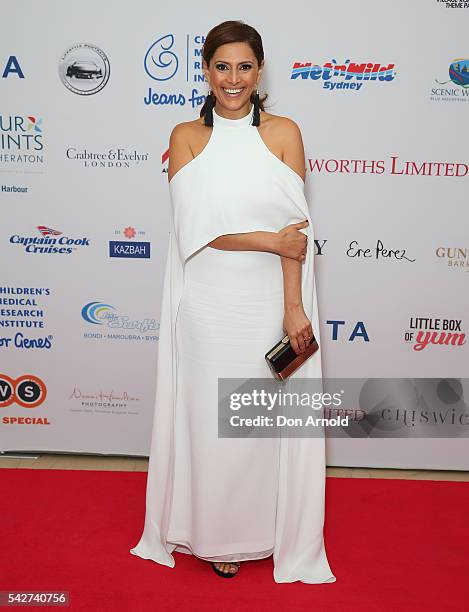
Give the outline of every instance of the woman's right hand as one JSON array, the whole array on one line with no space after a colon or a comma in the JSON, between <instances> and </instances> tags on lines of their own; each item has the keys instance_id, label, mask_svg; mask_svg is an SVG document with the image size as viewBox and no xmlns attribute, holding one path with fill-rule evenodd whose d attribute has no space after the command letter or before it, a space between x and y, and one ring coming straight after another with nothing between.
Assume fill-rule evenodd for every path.
<instances>
[{"instance_id":1,"label":"woman's right hand","mask_svg":"<svg viewBox=\"0 0 469 612\"><path fill-rule=\"evenodd\" d=\"M306 255L308 238L304 233L299 230L308 226L309 221L307 220L301 222L292 224L289 225L277 232L277 245L275 250L278 255L291 258L301 262L305 260Z\"/></svg>"}]
</instances>

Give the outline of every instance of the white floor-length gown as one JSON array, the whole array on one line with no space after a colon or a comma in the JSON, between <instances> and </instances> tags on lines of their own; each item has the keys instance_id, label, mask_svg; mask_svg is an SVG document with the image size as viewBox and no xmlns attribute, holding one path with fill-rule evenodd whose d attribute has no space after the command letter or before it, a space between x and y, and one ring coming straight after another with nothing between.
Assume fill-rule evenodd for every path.
<instances>
[{"instance_id":1,"label":"white floor-length gown","mask_svg":"<svg viewBox=\"0 0 469 612\"><path fill-rule=\"evenodd\" d=\"M307 257L302 267L303 305L320 345L314 268L313 228L304 194L303 179L269 150L252 122L253 108L247 116L233 120L214 114L214 126L205 150L176 173L170 182L172 224L164 282L156 386L156 399L147 487L144 534L130 553L174 568L173 552L189 553L209 561L252 560L273 555L275 582L321 583L335 581L326 556L323 539L325 468L325 438L218 438L218 378L272 378L263 354L283 336L283 277L279 255L254 251L222 251L206 245L219 235L257 231L277 231L289 224L309 219ZM321 355L319 350L292 376L321 378Z\"/></svg>"}]
</instances>

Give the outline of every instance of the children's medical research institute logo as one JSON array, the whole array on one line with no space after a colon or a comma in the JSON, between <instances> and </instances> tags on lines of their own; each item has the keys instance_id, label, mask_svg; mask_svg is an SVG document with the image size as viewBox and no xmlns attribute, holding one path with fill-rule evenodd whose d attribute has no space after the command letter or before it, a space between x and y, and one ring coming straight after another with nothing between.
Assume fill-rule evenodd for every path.
<instances>
[{"instance_id":1,"label":"children's medical research institute logo","mask_svg":"<svg viewBox=\"0 0 469 612\"><path fill-rule=\"evenodd\" d=\"M66 50L60 59L59 64L59 75L62 82L68 89L74 93L81 95L90 95L95 94L102 90L108 82L110 74L110 66L109 61L105 53L97 46L85 43L77 43Z\"/></svg>"}]
</instances>

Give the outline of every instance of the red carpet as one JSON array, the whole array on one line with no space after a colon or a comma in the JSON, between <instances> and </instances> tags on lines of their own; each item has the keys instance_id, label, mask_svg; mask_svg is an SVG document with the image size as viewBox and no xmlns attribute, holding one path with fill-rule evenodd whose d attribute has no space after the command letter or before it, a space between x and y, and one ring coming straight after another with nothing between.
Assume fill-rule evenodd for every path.
<instances>
[{"instance_id":1,"label":"red carpet","mask_svg":"<svg viewBox=\"0 0 469 612\"><path fill-rule=\"evenodd\" d=\"M143 523L146 474L130 472L0 469L1 505L1 533L0 590L62 590L70 592L71 604L68 609L98 612L177 610L297 610L355 612L460 611L469 609L466 570L469 552L469 483L453 482L327 478L326 538L329 561L338 582L325 585L275 584L272 575L272 559L242 563L239 576L231 580L219 579L207 563L188 555L175 553L176 566L173 570L131 555L128 550L137 543Z\"/></svg>"}]
</instances>

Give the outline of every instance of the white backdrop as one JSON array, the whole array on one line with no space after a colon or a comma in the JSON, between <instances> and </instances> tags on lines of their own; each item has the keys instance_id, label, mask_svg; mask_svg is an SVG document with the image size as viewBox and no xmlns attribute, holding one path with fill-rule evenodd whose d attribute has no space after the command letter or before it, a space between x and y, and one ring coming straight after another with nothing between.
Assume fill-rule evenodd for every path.
<instances>
[{"instance_id":1,"label":"white backdrop","mask_svg":"<svg viewBox=\"0 0 469 612\"><path fill-rule=\"evenodd\" d=\"M84 0L78 5L46 0L40 3L22 0L3 8L4 31L0 40L0 199L0 449L146 455L149 451L157 354L159 311L168 233L167 145L174 124L196 118L207 90L200 68L200 49L208 29L226 19L241 19L257 28L263 37L266 62L260 93L268 92L267 111L292 117L302 129L307 162L307 196L313 217L324 376L331 377L463 378L469 375L466 335L468 306L468 154L466 128L469 106L468 3L451 4L434 0L395 1L392 5L371 0L290 2L282 11L270 3L237 2L234 14L218 2L160 4L146 0L110 3ZM328 465L451 468L469 468L465 428L455 428L451 438L365 439L329 439ZM417 344L436 325L438 341L445 326L455 333L454 344ZM67 252L40 252L62 247Z\"/></svg>"}]
</instances>

